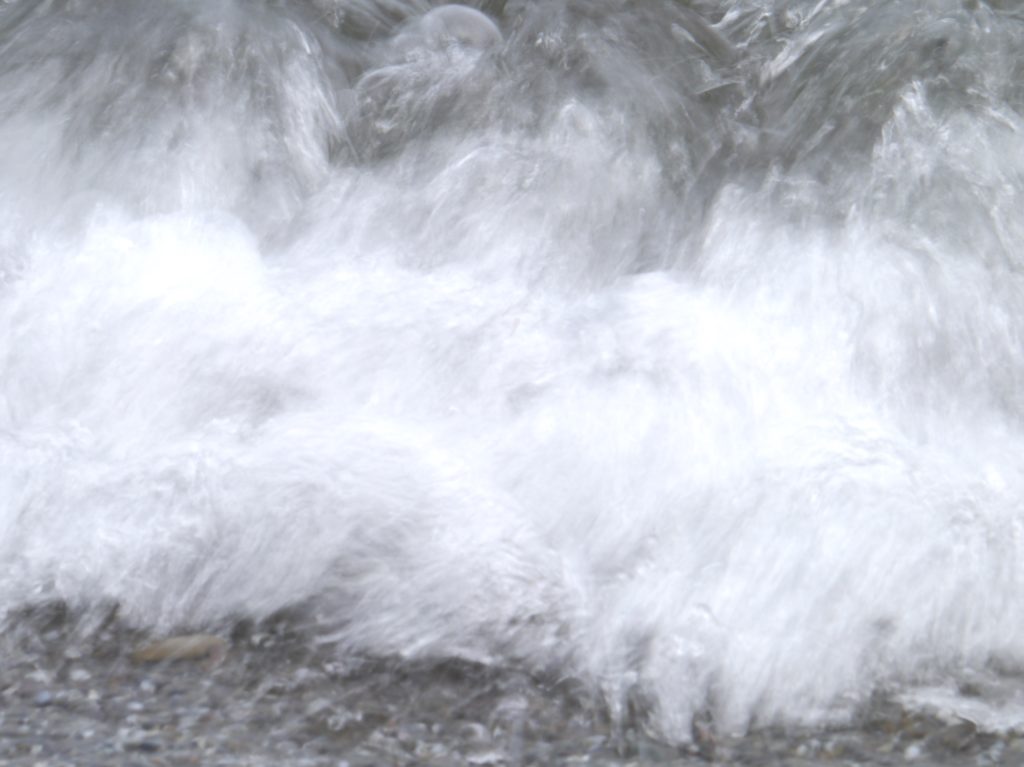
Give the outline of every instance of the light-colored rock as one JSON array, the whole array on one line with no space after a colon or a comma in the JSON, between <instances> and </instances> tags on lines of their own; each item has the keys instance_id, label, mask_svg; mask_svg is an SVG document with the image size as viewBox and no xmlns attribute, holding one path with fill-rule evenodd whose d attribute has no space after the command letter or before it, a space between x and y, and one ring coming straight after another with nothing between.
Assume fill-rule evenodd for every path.
<instances>
[{"instance_id":1,"label":"light-colored rock","mask_svg":"<svg viewBox=\"0 0 1024 767\"><path fill-rule=\"evenodd\" d=\"M148 643L137 648L131 655L134 663L152 663L164 661L191 660L206 660L209 666L218 665L226 656L228 644L224 638L206 634L191 634L172 637Z\"/></svg>"}]
</instances>

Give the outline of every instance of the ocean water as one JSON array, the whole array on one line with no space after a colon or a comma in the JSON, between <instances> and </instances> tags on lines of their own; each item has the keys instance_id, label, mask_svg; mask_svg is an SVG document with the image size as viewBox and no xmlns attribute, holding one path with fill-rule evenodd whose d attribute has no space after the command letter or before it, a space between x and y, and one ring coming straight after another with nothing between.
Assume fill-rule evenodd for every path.
<instances>
[{"instance_id":1,"label":"ocean water","mask_svg":"<svg viewBox=\"0 0 1024 767\"><path fill-rule=\"evenodd\" d=\"M722 731L841 722L880 689L1003 729L1024 727L1024 697L958 694L964 678L1012 679L1024 669L1024 15L1014 3L976 0L644 0L483 0L471 8L408 0L8 0L0 6L0 613L60 600L81 616L116 608L127 625L154 635L211 630L295 610L310 642L346 657L456 659L576 681L603 701L614 720L641 709L646 726L670 743L690 740L693 717L710 716Z\"/></svg>"}]
</instances>

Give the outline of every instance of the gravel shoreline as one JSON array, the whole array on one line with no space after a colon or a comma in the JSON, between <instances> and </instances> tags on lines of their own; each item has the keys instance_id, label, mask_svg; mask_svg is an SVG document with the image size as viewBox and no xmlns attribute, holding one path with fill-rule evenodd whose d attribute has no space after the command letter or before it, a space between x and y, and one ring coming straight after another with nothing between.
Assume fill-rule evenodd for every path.
<instances>
[{"instance_id":1,"label":"gravel shoreline","mask_svg":"<svg viewBox=\"0 0 1024 767\"><path fill-rule=\"evenodd\" d=\"M863 711L855 726L821 730L760 729L742 738L701 737L697 745L675 747L647 736L639 726L611 727L603 708L570 683L547 683L519 672L462 663L343 662L307 641L286 622L235 627L224 659L137 663L131 655L146 639L112 620L99 623L69 619L61 607L51 607L10 620L1 640L4 662L0 678L0 763L20 766L196 765L309 766L431 765L454 767L477 765L706 765L710 763L796 767L845 764L1024 765L1024 733L986 734L969 722L909 711L881 696Z\"/></svg>"}]
</instances>

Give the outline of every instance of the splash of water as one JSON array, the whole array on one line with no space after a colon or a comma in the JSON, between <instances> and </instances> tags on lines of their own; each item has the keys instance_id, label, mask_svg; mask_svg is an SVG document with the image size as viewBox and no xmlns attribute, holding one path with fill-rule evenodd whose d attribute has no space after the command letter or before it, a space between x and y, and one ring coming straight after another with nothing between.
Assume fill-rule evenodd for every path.
<instances>
[{"instance_id":1,"label":"splash of water","mask_svg":"<svg viewBox=\"0 0 1024 767\"><path fill-rule=\"evenodd\" d=\"M83 609L116 601L127 620L155 631L206 626L301 605L311 613L311 634L345 652L467 658L576 676L605 694L612 709L640 701L663 736L686 740L694 713L709 708L724 729L774 721L813 723L844 715L879 686L937 683L970 669L1024 662L1022 471L1024 152L1020 58L1024 18L994 2L892 2L482 2L477 9L392 1L88 3L15 1L0 7L0 606L58 598Z\"/></svg>"}]
</instances>

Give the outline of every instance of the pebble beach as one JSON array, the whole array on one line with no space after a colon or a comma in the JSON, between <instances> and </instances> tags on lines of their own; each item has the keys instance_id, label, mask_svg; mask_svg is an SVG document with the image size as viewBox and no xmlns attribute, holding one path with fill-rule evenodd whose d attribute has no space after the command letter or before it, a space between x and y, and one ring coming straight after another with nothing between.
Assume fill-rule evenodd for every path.
<instances>
[{"instance_id":1,"label":"pebble beach","mask_svg":"<svg viewBox=\"0 0 1024 767\"><path fill-rule=\"evenodd\" d=\"M624 722L612 723L598 698L571 680L539 679L522 672L459 662L404 662L394 659L339 659L332 649L313 645L286 619L257 626L242 622L224 633L224 656L141 661L139 649L154 646L146 637L111 620L107 625L69 620L63 608L50 606L21 617L20 624L8 632L6 651L11 660L0 673L0 764L18 766L222 765L316 767L523 765L671 765L685 767L719 764L824 767L828 765L1024 765L1024 732L987 733L965 719L909 710L879 694L850 725L816 730L756 728L741 738L715 732L713 722L695 723L695 742L681 746L664 743L644 731L642 711L632 712Z\"/></svg>"}]
</instances>

